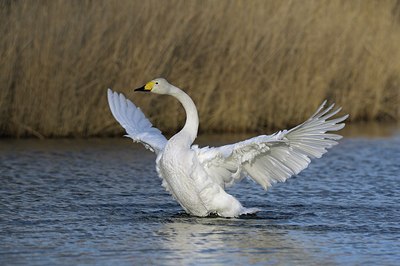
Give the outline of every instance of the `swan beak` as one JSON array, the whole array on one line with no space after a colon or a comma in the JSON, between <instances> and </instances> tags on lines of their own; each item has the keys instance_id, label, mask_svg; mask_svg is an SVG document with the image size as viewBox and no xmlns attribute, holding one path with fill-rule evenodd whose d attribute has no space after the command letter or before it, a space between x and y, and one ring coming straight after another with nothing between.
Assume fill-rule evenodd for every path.
<instances>
[{"instance_id":1,"label":"swan beak","mask_svg":"<svg viewBox=\"0 0 400 266\"><path fill-rule=\"evenodd\" d=\"M134 90L135 91L146 91L145 88L145 86L143 86L141 87Z\"/></svg>"},{"instance_id":2,"label":"swan beak","mask_svg":"<svg viewBox=\"0 0 400 266\"><path fill-rule=\"evenodd\" d=\"M151 81L149 82L143 86L134 90L134 91L138 91L149 92L152 90L155 84L155 82L153 81Z\"/></svg>"}]
</instances>

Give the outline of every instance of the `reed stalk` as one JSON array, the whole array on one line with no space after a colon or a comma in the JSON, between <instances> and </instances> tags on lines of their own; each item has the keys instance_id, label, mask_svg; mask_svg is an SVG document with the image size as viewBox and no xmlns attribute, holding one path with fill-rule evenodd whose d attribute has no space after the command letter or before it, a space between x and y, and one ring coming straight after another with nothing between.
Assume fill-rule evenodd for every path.
<instances>
[{"instance_id":1,"label":"reed stalk","mask_svg":"<svg viewBox=\"0 0 400 266\"><path fill-rule=\"evenodd\" d=\"M164 77L190 94L198 106L202 132L270 132L275 129L293 126L308 117L325 98L342 106L346 113L350 113L350 121L400 121L400 1L341 0L295 1L183 1L179 0L157 1L134 1L130 0L102 1L53 0L49 1L4 1L0 1L0 135L15 137L33 135L42 137L87 136L109 136L122 134L122 128L113 120L106 101L106 89L110 87L124 93L140 107L155 125L165 132L176 132L185 120L183 110L175 100L164 96L133 94L132 89L155 77Z\"/></svg>"}]
</instances>

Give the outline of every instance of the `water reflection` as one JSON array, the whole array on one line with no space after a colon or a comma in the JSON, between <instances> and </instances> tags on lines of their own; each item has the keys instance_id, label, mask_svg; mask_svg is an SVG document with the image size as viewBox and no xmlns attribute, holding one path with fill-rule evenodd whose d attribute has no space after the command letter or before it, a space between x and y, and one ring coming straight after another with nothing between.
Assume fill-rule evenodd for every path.
<instances>
[{"instance_id":1,"label":"water reflection","mask_svg":"<svg viewBox=\"0 0 400 266\"><path fill-rule=\"evenodd\" d=\"M398 161L400 154L400 136L388 138L369 139L365 138L346 138L322 158L315 161L297 177L289 179L286 183L278 183L266 193L256 184L244 181L229 190L247 207L258 207L263 210L255 217L244 217L240 219L198 218L180 214L182 209L164 190L154 168L154 155L127 139L55 140L0 140L0 260L2 264L39 265L74 265L78 264L93 265L103 264L128 265L152 264L157 265L233 264L280 265L365 264L396 265L400 259L399 197L398 188L400 168ZM229 142L245 136L219 136L215 138L199 139L206 144Z\"/></svg>"},{"instance_id":2,"label":"water reflection","mask_svg":"<svg viewBox=\"0 0 400 266\"><path fill-rule=\"evenodd\" d=\"M190 265L209 262L216 263L233 263L237 265L255 264L266 265L274 265L278 264L287 265L301 264L306 265L334 264L328 257L317 255L318 249L314 246L308 246L307 241L302 241L291 235L289 231L281 228L268 221L268 219L255 217L251 219L196 218L176 218L171 222L166 224L154 233L160 237L162 249L167 253L175 260L184 265Z\"/></svg>"}]
</instances>

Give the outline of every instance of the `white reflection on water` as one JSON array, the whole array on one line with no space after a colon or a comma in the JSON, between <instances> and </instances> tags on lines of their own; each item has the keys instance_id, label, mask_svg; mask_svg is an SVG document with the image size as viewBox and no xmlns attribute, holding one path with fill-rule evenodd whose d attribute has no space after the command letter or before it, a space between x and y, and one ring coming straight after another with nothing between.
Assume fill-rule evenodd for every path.
<instances>
[{"instance_id":1,"label":"white reflection on water","mask_svg":"<svg viewBox=\"0 0 400 266\"><path fill-rule=\"evenodd\" d=\"M269 225L267 220L255 217L250 219L229 219L229 220L218 218L196 218L188 219L184 222L177 220L166 224L154 233L160 237L162 249L169 255L168 258L185 265L200 263L232 263L236 265L256 264L265 265L265 264L272 265L278 264L283 265L292 265L296 264L309 265L334 264L329 257L315 253L319 251L315 247L309 246L307 242L297 240L290 235L288 230L276 228L273 224Z\"/></svg>"}]
</instances>

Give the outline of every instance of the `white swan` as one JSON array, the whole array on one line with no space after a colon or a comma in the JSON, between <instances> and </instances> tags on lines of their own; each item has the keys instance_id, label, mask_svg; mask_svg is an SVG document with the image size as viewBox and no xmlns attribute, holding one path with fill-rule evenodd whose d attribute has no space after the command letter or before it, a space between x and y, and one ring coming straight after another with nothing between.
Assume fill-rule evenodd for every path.
<instances>
[{"instance_id":1,"label":"white swan","mask_svg":"<svg viewBox=\"0 0 400 266\"><path fill-rule=\"evenodd\" d=\"M331 147L337 144L336 140L341 139L340 135L325 133L329 131L334 131L342 129L347 115L335 119L327 120L339 112L340 108L331 112L334 104L323 110L326 100L307 121L289 130L280 131L272 135L262 135L240 142L215 148L206 147L200 148L192 144L197 136L199 122L197 110L194 103L188 95L162 78L156 78L135 91L140 91L171 95L180 101L186 112L186 122L182 130L168 140L146 118L140 109L122 95L108 89L108 100L111 111L116 120L124 127L129 137L136 142L140 142L157 154L156 167L159 175L162 179L162 184L173 196L187 213L197 216L207 216L212 213L224 217L236 217L243 214L254 213L259 209L245 209L236 198L225 192L224 188L233 184L247 175L266 189L276 182L282 182L306 168L310 162L310 158L319 158Z\"/></svg>"}]
</instances>

